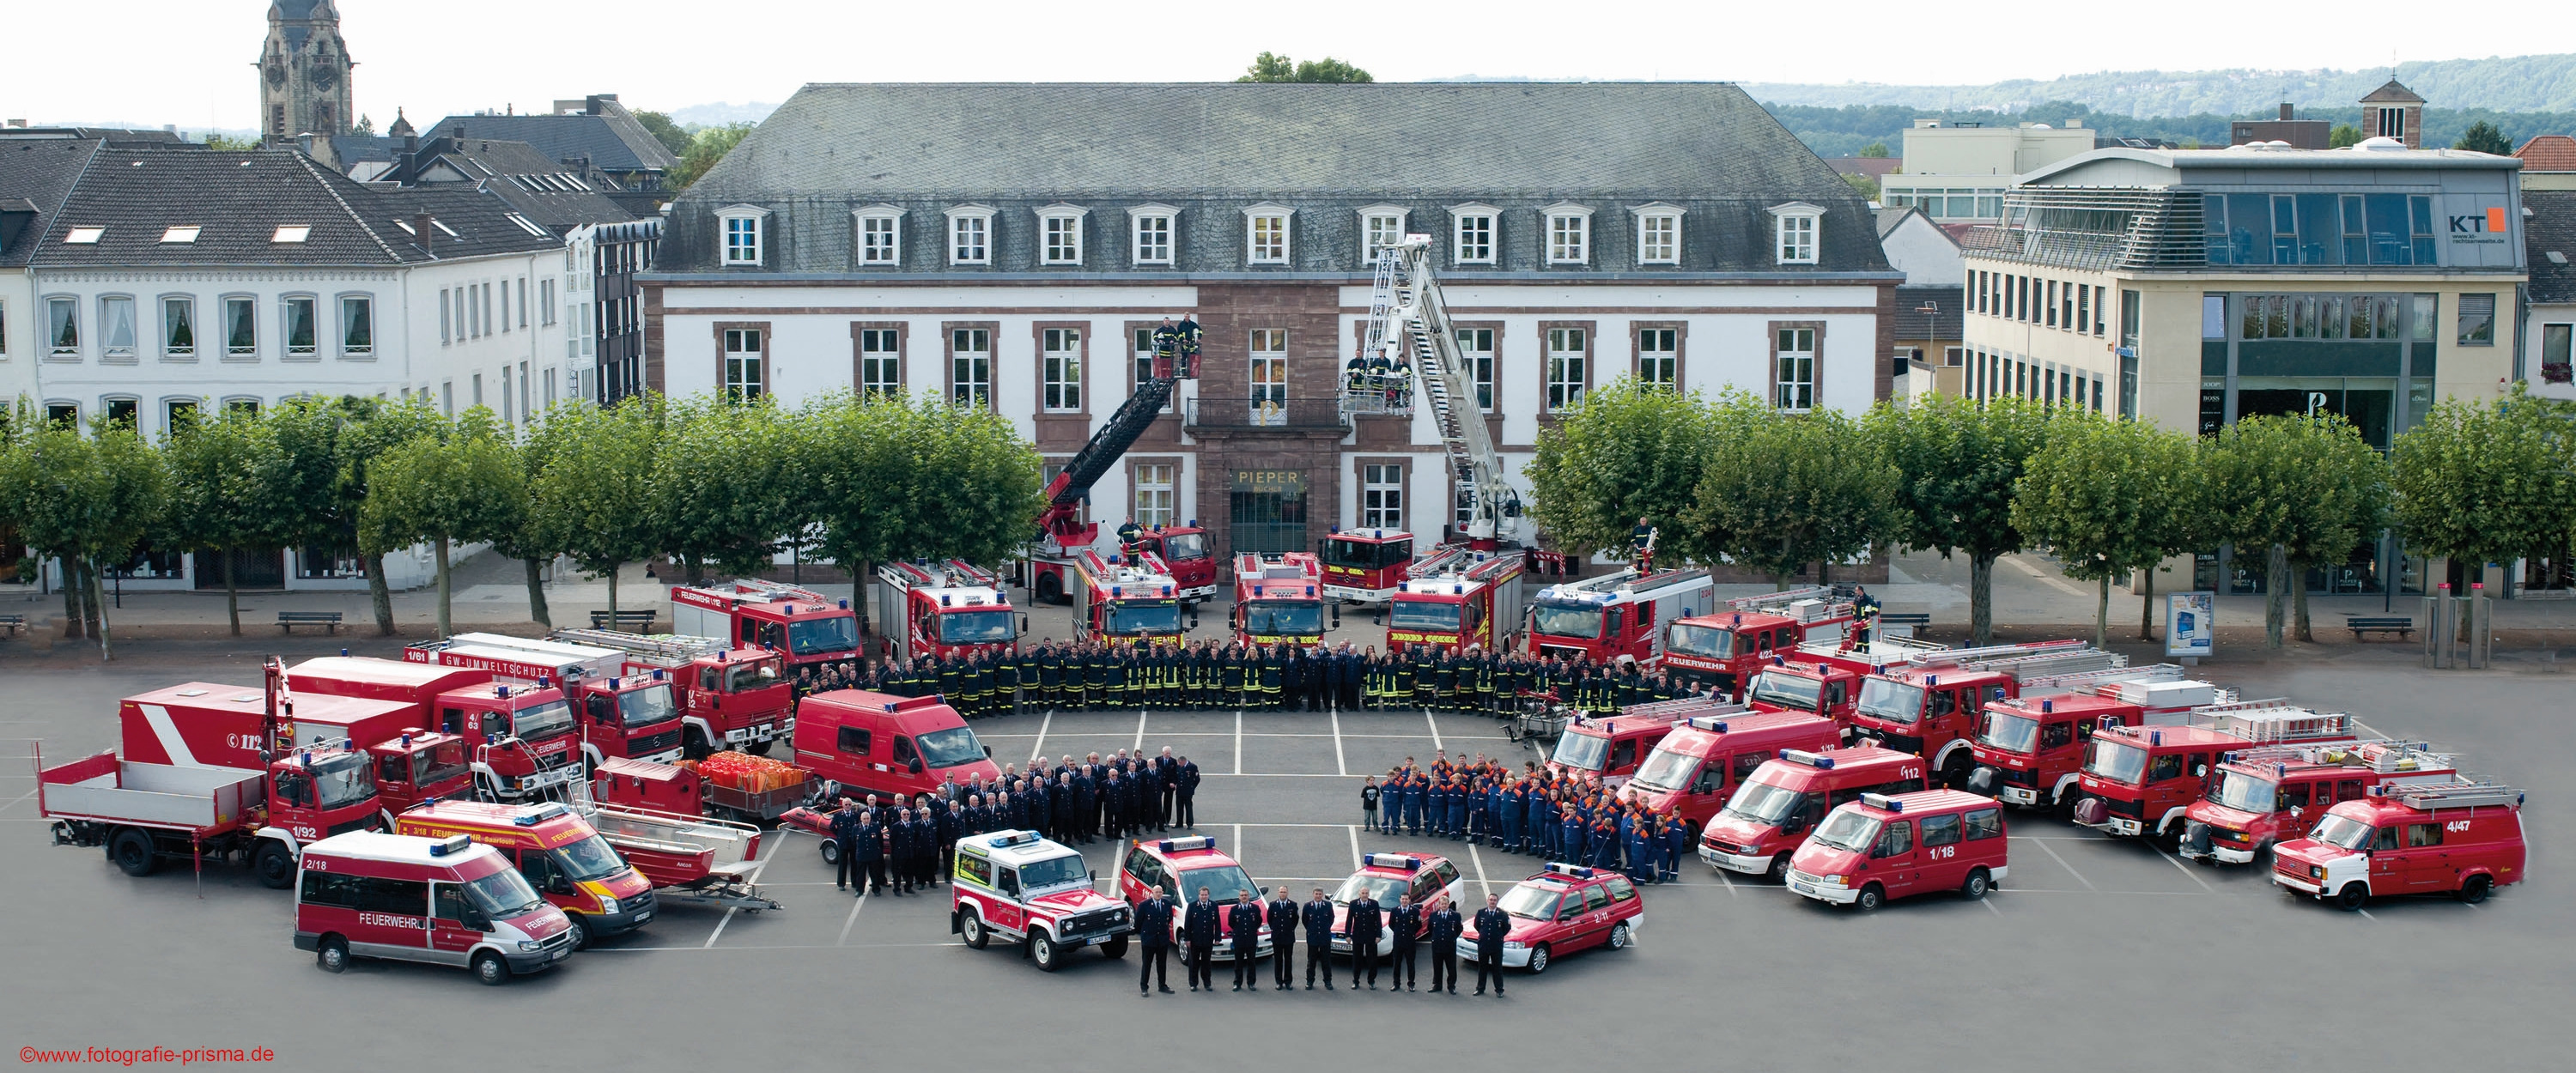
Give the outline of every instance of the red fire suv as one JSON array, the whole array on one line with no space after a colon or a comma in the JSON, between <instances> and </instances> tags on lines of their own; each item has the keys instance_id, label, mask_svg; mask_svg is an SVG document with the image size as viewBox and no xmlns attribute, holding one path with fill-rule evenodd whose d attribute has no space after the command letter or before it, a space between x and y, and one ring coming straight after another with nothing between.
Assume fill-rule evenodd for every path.
<instances>
[{"instance_id":1,"label":"red fire suv","mask_svg":"<svg viewBox=\"0 0 2576 1073\"><path fill-rule=\"evenodd\" d=\"M1787 885L1792 892L1821 901L1872 912L1890 898L1953 890L1970 899L1981 898L2008 874L2008 843L1999 802L1963 791L1937 790L1889 796L1870 793L1833 811L1792 857Z\"/></svg>"},{"instance_id":2,"label":"red fire suv","mask_svg":"<svg viewBox=\"0 0 2576 1073\"><path fill-rule=\"evenodd\" d=\"M1542 974L1555 957L1596 946L1623 949L1631 944L1634 932L1643 925L1643 899L1627 876L1614 871L1552 863L1544 871L1523 880L1501 896L1498 906L1512 918L1501 960L1505 966ZM1471 963L1477 958L1477 938L1470 913L1466 933L1457 940L1456 953Z\"/></svg>"},{"instance_id":3,"label":"red fire suv","mask_svg":"<svg viewBox=\"0 0 2576 1073\"><path fill-rule=\"evenodd\" d=\"M1239 892L1250 891L1258 902L1263 892L1236 861L1218 850L1211 835L1138 842L1123 861L1117 883L1119 894L1131 910L1159 884L1181 911L1197 899L1200 888L1208 888L1212 900L1220 906L1232 906ZM1266 923L1257 938L1256 956L1266 958L1272 953L1272 940ZM1224 913L1219 913L1220 946L1230 942L1230 926ZM1184 913L1174 913L1174 942L1180 942Z\"/></svg>"},{"instance_id":4,"label":"red fire suv","mask_svg":"<svg viewBox=\"0 0 2576 1073\"><path fill-rule=\"evenodd\" d=\"M2495 887L2523 880L2526 851L2520 814L2524 793L2500 785L2463 781L2445 784L2377 787L2370 796L2332 805L2308 837L2282 843L2275 849L2273 880L2284 888L2334 902L2340 909L2359 910L2371 897L2413 893L2450 893L2464 903L2482 902Z\"/></svg>"},{"instance_id":5,"label":"red fire suv","mask_svg":"<svg viewBox=\"0 0 2576 1073\"><path fill-rule=\"evenodd\" d=\"M1134 928L1132 908L1095 890L1092 875L1080 852L1023 829L961 837L955 844L951 928L970 948L983 949L994 936L1028 943L1030 957L1042 971L1055 972L1068 952L1096 944L1109 959L1124 957Z\"/></svg>"}]
</instances>

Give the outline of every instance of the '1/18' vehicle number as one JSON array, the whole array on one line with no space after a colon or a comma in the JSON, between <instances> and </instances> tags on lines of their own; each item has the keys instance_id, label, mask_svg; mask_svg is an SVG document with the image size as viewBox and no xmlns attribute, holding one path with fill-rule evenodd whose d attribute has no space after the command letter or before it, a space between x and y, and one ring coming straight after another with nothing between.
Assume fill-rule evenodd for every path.
<instances>
[{"instance_id":1,"label":"'1/18' vehicle number","mask_svg":"<svg viewBox=\"0 0 2576 1073\"><path fill-rule=\"evenodd\" d=\"M1927 855L1936 858L1950 858L1955 857L1956 850L1955 846L1930 847Z\"/></svg>"}]
</instances>

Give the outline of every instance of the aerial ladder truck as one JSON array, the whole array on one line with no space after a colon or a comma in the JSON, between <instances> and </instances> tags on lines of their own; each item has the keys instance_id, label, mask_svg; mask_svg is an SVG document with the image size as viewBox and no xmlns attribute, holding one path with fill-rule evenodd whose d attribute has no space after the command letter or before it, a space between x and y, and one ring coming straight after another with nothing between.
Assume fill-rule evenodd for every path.
<instances>
[{"instance_id":1,"label":"aerial ladder truck","mask_svg":"<svg viewBox=\"0 0 2576 1073\"><path fill-rule=\"evenodd\" d=\"M1082 520L1093 484L1108 472L1161 413L1174 394L1176 361L1156 360L1151 375L1140 378L1136 388L1042 492L1047 502L1039 517L1037 538L1028 556L1028 586L1035 601L1055 602L1065 600L1081 577L1075 561L1098 539L1098 522ZM1164 560L1178 600L1189 605L1214 597L1216 563L1205 531L1194 519L1186 525L1164 525L1123 538L1122 554L1151 552Z\"/></svg>"},{"instance_id":2,"label":"aerial ladder truck","mask_svg":"<svg viewBox=\"0 0 2576 1073\"><path fill-rule=\"evenodd\" d=\"M1481 412L1434 270L1431 236L1414 234L1381 248L1377 262L1371 311L1361 357L1369 369L1381 358L1390 367L1401 367L1408 352L1412 360L1411 393L1426 409L1455 473L1467 482L1472 503L1463 538L1472 550L1488 552L1521 548L1522 510L1517 493L1507 484L1503 465ZM1400 413L1406 409L1404 401L1393 399L1369 377L1345 377L1342 398L1345 415Z\"/></svg>"}]
</instances>

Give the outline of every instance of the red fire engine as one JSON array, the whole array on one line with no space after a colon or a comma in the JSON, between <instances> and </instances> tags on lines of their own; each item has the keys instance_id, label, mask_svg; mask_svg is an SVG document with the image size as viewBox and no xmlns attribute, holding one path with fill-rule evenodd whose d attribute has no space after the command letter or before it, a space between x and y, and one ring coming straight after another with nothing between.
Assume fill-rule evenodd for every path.
<instances>
[{"instance_id":1,"label":"red fire engine","mask_svg":"<svg viewBox=\"0 0 2576 1073\"><path fill-rule=\"evenodd\" d=\"M1664 625L1709 610L1711 581L1705 569L1663 569L1640 575L1633 570L1542 588L1533 600L1527 651L1547 657L1567 657L1604 663L1636 662L1651 670L1659 665L1664 654Z\"/></svg>"},{"instance_id":2,"label":"red fire engine","mask_svg":"<svg viewBox=\"0 0 2576 1073\"><path fill-rule=\"evenodd\" d=\"M1236 556L1233 565L1235 589L1230 619L1237 643L1249 645L1318 645L1325 629L1323 599L1320 591L1323 573L1318 557L1307 552L1245 553Z\"/></svg>"},{"instance_id":3,"label":"red fire engine","mask_svg":"<svg viewBox=\"0 0 2576 1073\"><path fill-rule=\"evenodd\" d=\"M1897 751L1913 753L1929 760L1936 782L1952 788L1963 787L1974 766L1970 744L1983 703L2027 694L2027 679L2124 668L2126 657L2069 641L1927 652L1865 676L1848 724L1858 736Z\"/></svg>"},{"instance_id":4,"label":"red fire engine","mask_svg":"<svg viewBox=\"0 0 2576 1073\"><path fill-rule=\"evenodd\" d=\"M391 815L422 801L470 795L472 785L463 742L455 736L422 730L416 708L401 703L312 693L282 695L271 742L272 719L264 689L190 682L123 699L120 703L123 757L139 763L227 767L264 772L278 749L353 747L376 763L377 794L389 826Z\"/></svg>"},{"instance_id":5,"label":"red fire engine","mask_svg":"<svg viewBox=\"0 0 2576 1073\"><path fill-rule=\"evenodd\" d=\"M1848 727L1862 674L1836 662L1792 658L1776 653L1744 685L1744 702L1757 711L1793 711L1826 716Z\"/></svg>"},{"instance_id":6,"label":"red fire engine","mask_svg":"<svg viewBox=\"0 0 2576 1073\"><path fill-rule=\"evenodd\" d=\"M655 670L667 671L682 709L682 754L700 760L719 749L740 749L764 755L775 741L793 736L793 687L784 674L781 656L763 649L737 646L721 638L638 634L592 629L558 629L551 638L570 643L626 652L624 673L649 676Z\"/></svg>"},{"instance_id":7,"label":"red fire engine","mask_svg":"<svg viewBox=\"0 0 2576 1073\"><path fill-rule=\"evenodd\" d=\"M626 655L620 650L493 634L471 633L405 647L406 662L490 670L497 681L518 688L558 688L573 706L583 763L592 770L604 759L618 757L664 762L681 758L682 716L666 673L658 668L642 673L626 674Z\"/></svg>"},{"instance_id":8,"label":"red fire engine","mask_svg":"<svg viewBox=\"0 0 2576 1073\"><path fill-rule=\"evenodd\" d=\"M2271 879L2281 886L2326 900L2346 910L2360 910L2370 897L2412 893L2448 893L2469 905L2483 901L2495 888L2525 879L2526 844L2519 812L2525 799L2522 791L2490 783L2464 780L2430 785L2382 785L2365 798L2333 804L2308 835L2277 847Z\"/></svg>"},{"instance_id":9,"label":"red fire engine","mask_svg":"<svg viewBox=\"0 0 2576 1073\"><path fill-rule=\"evenodd\" d=\"M997 576L962 560L953 559L940 563L906 562L882 564L878 570L877 629L886 641L890 656L908 659L936 656L942 660L987 653L1006 656L1015 653L1024 618L1015 616Z\"/></svg>"},{"instance_id":10,"label":"red fire engine","mask_svg":"<svg viewBox=\"0 0 2576 1073\"><path fill-rule=\"evenodd\" d=\"M2320 713L2276 699L2207 706L2193 710L2186 725L2170 727L2113 727L2096 729L2078 780L2083 797L2074 806L2073 821L2117 836L2152 836L2168 849L2176 848L2187 824L2184 815L2190 803L2206 792L2209 775L2224 753L2256 745L2354 740L2355 720L2348 713Z\"/></svg>"},{"instance_id":11,"label":"red fire engine","mask_svg":"<svg viewBox=\"0 0 2576 1073\"><path fill-rule=\"evenodd\" d=\"M705 587L672 586L673 633L691 636L716 637L780 653L789 667L854 659L860 650L857 618L846 600L835 601L801 587L757 580L739 580Z\"/></svg>"},{"instance_id":12,"label":"red fire engine","mask_svg":"<svg viewBox=\"0 0 2576 1073\"><path fill-rule=\"evenodd\" d=\"M1132 560L1086 548L1072 558L1080 584L1073 589L1078 636L1118 641L1178 642L1184 631L1176 583L1159 557L1147 551Z\"/></svg>"},{"instance_id":13,"label":"red fire engine","mask_svg":"<svg viewBox=\"0 0 2576 1073\"><path fill-rule=\"evenodd\" d=\"M1666 628L1664 665L1678 680L1705 684L1720 694L1732 696L1771 655L1813 642L1841 643L1850 633L1855 614L1852 602L1830 587L1817 586L1728 601L1729 611L1677 620Z\"/></svg>"},{"instance_id":14,"label":"red fire engine","mask_svg":"<svg viewBox=\"0 0 2576 1073\"><path fill-rule=\"evenodd\" d=\"M2080 684L2066 695L2030 695L1987 703L1970 750L1978 765L1965 788L2019 806L2047 806L2069 819L2079 794L2078 774L2093 733L2102 726L2180 726L2193 708L2235 700L2233 695L2206 682L2181 680L2178 672L2161 666L2128 673L2155 672L2159 678Z\"/></svg>"},{"instance_id":15,"label":"red fire engine","mask_svg":"<svg viewBox=\"0 0 2576 1073\"><path fill-rule=\"evenodd\" d=\"M1373 607L1388 603L1405 580L1413 560L1414 535L1403 530L1376 528L1343 530L1336 527L1322 543L1320 555L1324 573L1324 596L1335 601Z\"/></svg>"},{"instance_id":16,"label":"red fire engine","mask_svg":"<svg viewBox=\"0 0 2576 1073\"><path fill-rule=\"evenodd\" d=\"M2310 827L2309 817L2321 815L2335 802L2359 799L2381 786L2405 787L2459 781L2452 756L2433 752L2427 742L2372 741L2353 744L2301 744L2260 746L2225 754L2204 797L2189 804L2179 856L2238 865L2259 862L2277 842L2299 837Z\"/></svg>"},{"instance_id":17,"label":"red fire engine","mask_svg":"<svg viewBox=\"0 0 2576 1073\"><path fill-rule=\"evenodd\" d=\"M1782 748L1776 758L1761 761L1749 774L1742 773L1724 807L1708 817L1699 844L1698 856L1714 868L1784 882L1792 856L1811 828L1832 809L1859 799L1864 794L1897 795L1928 790L1922 758L1871 746L1822 751Z\"/></svg>"},{"instance_id":18,"label":"red fire engine","mask_svg":"<svg viewBox=\"0 0 2576 1073\"><path fill-rule=\"evenodd\" d=\"M1550 774L1578 777L1592 776L1613 789L1627 782L1656 747L1680 726L1725 725L1724 720L1748 713L1741 705L1696 698L1685 698L1631 706L1608 718L1575 718L1563 730L1545 767Z\"/></svg>"},{"instance_id":19,"label":"red fire engine","mask_svg":"<svg viewBox=\"0 0 2576 1073\"><path fill-rule=\"evenodd\" d=\"M1155 375L1140 377L1130 395L1068 461L1043 491L1048 503L1039 516L1035 541L1025 558L1028 570L1025 580L1034 601L1055 602L1075 593L1080 554L1093 548L1099 538L1099 523L1084 520L1093 484L1108 472L1142 433L1162 415L1175 387L1170 368L1158 364ZM1206 532L1194 518L1185 525L1158 525L1138 532L1120 554L1158 557L1173 580L1176 600L1194 604L1216 596L1216 560Z\"/></svg>"},{"instance_id":20,"label":"red fire engine","mask_svg":"<svg viewBox=\"0 0 2576 1073\"><path fill-rule=\"evenodd\" d=\"M539 797L581 777L575 715L561 691L554 688L516 688L494 680L494 673L487 669L354 657L322 657L301 662L285 672L297 691L400 701L413 707L416 723L465 740L478 796L499 801Z\"/></svg>"},{"instance_id":21,"label":"red fire engine","mask_svg":"<svg viewBox=\"0 0 2576 1073\"><path fill-rule=\"evenodd\" d=\"M1398 652L1421 643L1452 653L1475 645L1486 651L1500 651L1510 632L1525 617L1523 557L1515 552L1481 552L1453 544L1414 564L1411 575L1393 595L1386 632L1386 651Z\"/></svg>"}]
</instances>

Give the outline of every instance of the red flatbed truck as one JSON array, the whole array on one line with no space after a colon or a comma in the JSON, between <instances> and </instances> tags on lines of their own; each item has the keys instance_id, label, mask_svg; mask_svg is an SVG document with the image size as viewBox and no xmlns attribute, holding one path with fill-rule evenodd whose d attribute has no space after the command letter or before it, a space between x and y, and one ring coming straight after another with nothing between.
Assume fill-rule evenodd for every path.
<instances>
[{"instance_id":1,"label":"red flatbed truck","mask_svg":"<svg viewBox=\"0 0 2576 1073\"><path fill-rule=\"evenodd\" d=\"M393 700L413 705L424 725L464 739L479 798L510 801L547 797L583 775L574 712L561 691L551 687L517 688L496 680L493 670L360 657L323 657L304 661L284 671L294 689L303 692Z\"/></svg>"}]
</instances>

